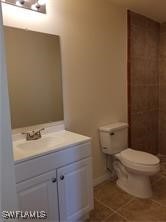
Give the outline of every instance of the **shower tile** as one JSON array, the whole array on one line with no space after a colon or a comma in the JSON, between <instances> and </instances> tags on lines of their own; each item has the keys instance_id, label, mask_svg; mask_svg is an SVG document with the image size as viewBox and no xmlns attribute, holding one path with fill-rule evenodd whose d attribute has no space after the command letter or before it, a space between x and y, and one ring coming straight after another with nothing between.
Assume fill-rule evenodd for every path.
<instances>
[{"instance_id":1,"label":"shower tile","mask_svg":"<svg viewBox=\"0 0 166 222\"><path fill-rule=\"evenodd\" d=\"M139 112L144 111L157 109L158 107L158 86L145 86L139 85L141 86L131 86L130 102L131 112Z\"/></svg>"},{"instance_id":2,"label":"shower tile","mask_svg":"<svg viewBox=\"0 0 166 222\"><path fill-rule=\"evenodd\" d=\"M159 84L162 85L166 85L166 58L162 58L161 60L160 58L159 64L160 62L159 69Z\"/></svg>"},{"instance_id":3,"label":"shower tile","mask_svg":"<svg viewBox=\"0 0 166 222\"><path fill-rule=\"evenodd\" d=\"M145 149L145 145L147 132L146 121L147 121L146 116L142 113L138 114L134 113L136 114L132 114L131 117L130 130L131 128L131 147L135 149L139 149L140 150Z\"/></svg>"},{"instance_id":4,"label":"shower tile","mask_svg":"<svg viewBox=\"0 0 166 222\"><path fill-rule=\"evenodd\" d=\"M160 48L159 67L159 112L159 151L161 154L165 154L166 155L166 115L166 23L162 24L161 23L160 32Z\"/></svg>"},{"instance_id":5,"label":"shower tile","mask_svg":"<svg viewBox=\"0 0 166 222\"><path fill-rule=\"evenodd\" d=\"M143 78L145 74L145 70L144 63L145 63L144 59L140 58L131 58L130 65L130 85L140 85L145 84L143 80L145 78Z\"/></svg>"},{"instance_id":6,"label":"shower tile","mask_svg":"<svg viewBox=\"0 0 166 222\"><path fill-rule=\"evenodd\" d=\"M159 110L163 112L166 112L166 85L160 85L159 90ZM166 113L165 114L166 116Z\"/></svg>"},{"instance_id":7,"label":"shower tile","mask_svg":"<svg viewBox=\"0 0 166 222\"><path fill-rule=\"evenodd\" d=\"M131 29L130 38L132 42L131 46L130 47L131 52L130 50L131 59L132 58L143 58L145 55L145 43L146 45L145 38L145 32L142 32L142 29L139 28L134 26L131 26Z\"/></svg>"},{"instance_id":8,"label":"shower tile","mask_svg":"<svg viewBox=\"0 0 166 222\"><path fill-rule=\"evenodd\" d=\"M145 27L145 25L147 22L147 18L144 16L138 14L134 12L130 11L129 13L130 15L130 19L131 17L130 21L130 25L132 26L141 27Z\"/></svg>"},{"instance_id":9,"label":"shower tile","mask_svg":"<svg viewBox=\"0 0 166 222\"><path fill-rule=\"evenodd\" d=\"M144 62L144 67L145 73L144 71L144 76L142 77L144 81L144 84L151 85L151 84L158 85L158 60L156 59L151 60L147 59L145 59Z\"/></svg>"},{"instance_id":10,"label":"shower tile","mask_svg":"<svg viewBox=\"0 0 166 222\"><path fill-rule=\"evenodd\" d=\"M159 153L164 154L166 155L166 113L161 111L159 113Z\"/></svg>"},{"instance_id":11,"label":"shower tile","mask_svg":"<svg viewBox=\"0 0 166 222\"><path fill-rule=\"evenodd\" d=\"M157 59L159 50L159 27L160 29L159 23L157 23L153 21L146 18L142 18L142 16L139 16L141 25L139 24L138 19L133 16L131 17L134 17L129 20L131 20L130 33L130 39L132 43L131 46L131 50L130 52L131 58L140 58ZM136 19L136 24L134 24L134 21L132 21ZM135 16L138 17L138 16L139 15ZM143 22L144 19L144 24Z\"/></svg>"},{"instance_id":12,"label":"shower tile","mask_svg":"<svg viewBox=\"0 0 166 222\"><path fill-rule=\"evenodd\" d=\"M162 23L164 24L161 24L160 28L160 32L161 34L164 33L166 34L166 23Z\"/></svg>"},{"instance_id":13,"label":"shower tile","mask_svg":"<svg viewBox=\"0 0 166 222\"><path fill-rule=\"evenodd\" d=\"M163 162L161 159L161 167L160 171L162 176L166 178L166 161L166 157L164 157L165 160Z\"/></svg>"},{"instance_id":14,"label":"shower tile","mask_svg":"<svg viewBox=\"0 0 166 222\"><path fill-rule=\"evenodd\" d=\"M166 55L166 33L164 32L162 33L160 33L160 48L159 52L160 58L163 58L164 57L165 59Z\"/></svg>"},{"instance_id":15,"label":"shower tile","mask_svg":"<svg viewBox=\"0 0 166 222\"><path fill-rule=\"evenodd\" d=\"M132 58L130 64L130 85L145 85L143 86L151 85L156 85L156 84L158 81L158 74L157 61L155 60L152 61L148 59L140 58Z\"/></svg>"},{"instance_id":16,"label":"shower tile","mask_svg":"<svg viewBox=\"0 0 166 222\"><path fill-rule=\"evenodd\" d=\"M129 131L130 139L130 143L134 148L152 153L156 153L158 149L158 121L159 97L159 76L158 74L159 70L158 63L159 51L160 29L160 24L144 16L131 12L129 13L130 17L129 38L130 43L129 62L130 70L129 87L130 93L129 104L129 108L130 132Z\"/></svg>"},{"instance_id":17,"label":"shower tile","mask_svg":"<svg viewBox=\"0 0 166 222\"><path fill-rule=\"evenodd\" d=\"M146 152L154 154L158 154L158 133L157 135L153 134L149 134L147 137L147 140L145 144L146 150Z\"/></svg>"},{"instance_id":18,"label":"shower tile","mask_svg":"<svg viewBox=\"0 0 166 222\"><path fill-rule=\"evenodd\" d=\"M150 27L150 23L149 25L145 31L145 55L146 57L144 58L152 59L156 59L156 60L158 59L159 47L159 23L157 27L158 28L151 26Z\"/></svg>"},{"instance_id":19,"label":"shower tile","mask_svg":"<svg viewBox=\"0 0 166 222\"><path fill-rule=\"evenodd\" d=\"M161 111L159 113L160 123L159 121L160 127L160 133L166 133L166 113Z\"/></svg>"},{"instance_id":20,"label":"shower tile","mask_svg":"<svg viewBox=\"0 0 166 222\"><path fill-rule=\"evenodd\" d=\"M159 153L165 155L166 155L166 131L162 131L164 132L160 132L159 135Z\"/></svg>"},{"instance_id":21,"label":"shower tile","mask_svg":"<svg viewBox=\"0 0 166 222\"><path fill-rule=\"evenodd\" d=\"M152 111L150 111L139 113L135 113L131 115L130 127L131 135L131 146L132 148L156 154L157 153L158 145L158 134L156 133L158 130L158 111L156 110Z\"/></svg>"}]
</instances>

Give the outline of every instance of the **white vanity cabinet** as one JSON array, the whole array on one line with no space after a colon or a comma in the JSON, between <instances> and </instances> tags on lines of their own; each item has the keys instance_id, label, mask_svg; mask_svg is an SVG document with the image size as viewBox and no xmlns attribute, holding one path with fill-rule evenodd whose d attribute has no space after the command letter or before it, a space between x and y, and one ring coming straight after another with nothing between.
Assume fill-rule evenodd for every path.
<instances>
[{"instance_id":1,"label":"white vanity cabinet","mask_svg":"<svg viewBox=\"0 0 166 222\"><path fill-rule=\"evenodd\" d=\"M15 166L17 186L18 199L20 210L42 211L46 211L48 217L46 221L53 222L66 222L70 221L71 222L79 221L83 218L87 216L89 212L93 209L93 199L92 178L91 151L90 146L90 142L86 142L78 145L68 147L68 148L55 152L28 160L16 163Z\"/></svg>"},{"instance_id":2,"label":"white vanity cabinet","mask_svg":"<svg viewBox=\"0 0 166 222\"><path fill-rule=\"evenodd\" d=\"M77 219L82 217L82 216L87 214L92 207L93 203L92 200L92 193L91 172L91 159L86 159L76 163L66 166L57 170L58 174L57 173L58 179L58 186L59 202L60 220L63 221L76 221Z\"/></svg>"},{"instance_id":3,"label":"white vanity cabinet","mask_svg":"<svg viewBox=\"0 0 166 222\"><path fill-rule=\"evenodd\" d=\"M56 171L54 171L36 177L23 182L17 184L17 190L19 206L20 210L25 211L43 211L47 212L47 221L59 221L58 204L57 188Z\"/></svg>"}]
</instances>

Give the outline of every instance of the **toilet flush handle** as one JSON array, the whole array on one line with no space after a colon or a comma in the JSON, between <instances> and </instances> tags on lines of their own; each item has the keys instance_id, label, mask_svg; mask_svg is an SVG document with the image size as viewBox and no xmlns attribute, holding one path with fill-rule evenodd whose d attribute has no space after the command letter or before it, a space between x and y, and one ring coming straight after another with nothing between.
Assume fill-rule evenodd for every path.
<instances>
[{"instance_id":1,"label":"toilet flush handle","mask_svg":"<svg viewBox=\"0 0 166 222\"><path fill-rule=\"evenodd\" d=\"M111 137L112 136L116 134L113 132L110 133Z\"/></svg>"}]
</instances>

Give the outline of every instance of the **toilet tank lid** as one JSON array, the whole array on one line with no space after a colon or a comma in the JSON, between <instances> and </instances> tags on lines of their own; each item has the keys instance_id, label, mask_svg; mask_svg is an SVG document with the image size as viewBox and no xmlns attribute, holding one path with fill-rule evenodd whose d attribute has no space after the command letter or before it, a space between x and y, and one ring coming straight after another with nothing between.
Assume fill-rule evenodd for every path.
<instances>
[{"instance_id":1,"label":"toilet tank lid","mask_svg":"<svg viewBox=\"0 0 166 222\"><path fill-rule=\"evenodd\" d=\"M120 122L115 122L117 123L113 123L100 127L99 130L105 132L111 132L116 131L120 129L127 128L128 127L128 123Z\"/></svg>"}]
</instances>

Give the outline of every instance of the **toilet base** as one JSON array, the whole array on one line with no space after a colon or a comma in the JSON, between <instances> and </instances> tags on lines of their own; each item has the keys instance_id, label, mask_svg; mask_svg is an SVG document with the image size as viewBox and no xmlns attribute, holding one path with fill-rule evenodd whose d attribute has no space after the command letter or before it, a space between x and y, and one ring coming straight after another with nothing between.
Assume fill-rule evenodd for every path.
<instances>
[{"instance_id":1,"label":"toilet base","mask_svg":"<svg viewBox=\"0 0 166 222\"><path fill-rule=\"evenodd\" d=\"M152 189L150 179L148 176L141 175L139 174L135 174L128 172L127 173L127 178L118 178L117 182L117 186L126 192L136 197L145 199L146 198L150 198L152 195Z\"/></svg>"}]
</instances>

